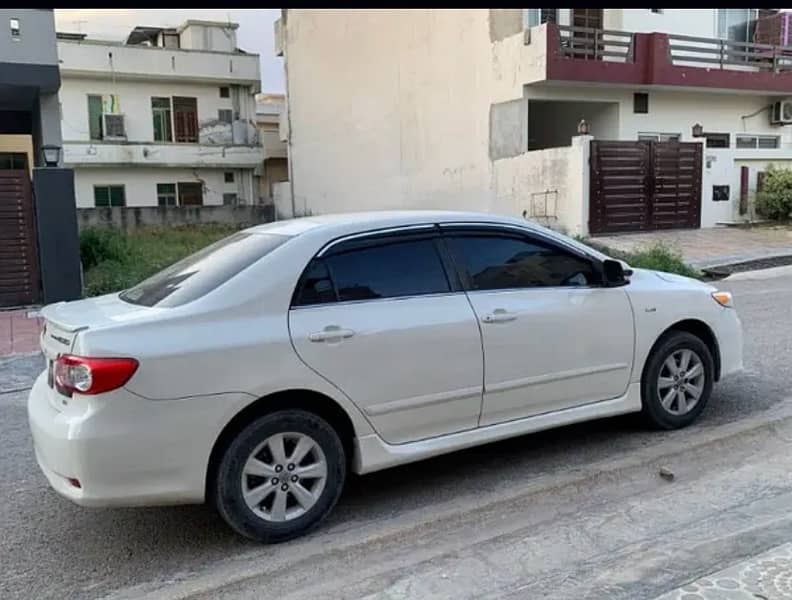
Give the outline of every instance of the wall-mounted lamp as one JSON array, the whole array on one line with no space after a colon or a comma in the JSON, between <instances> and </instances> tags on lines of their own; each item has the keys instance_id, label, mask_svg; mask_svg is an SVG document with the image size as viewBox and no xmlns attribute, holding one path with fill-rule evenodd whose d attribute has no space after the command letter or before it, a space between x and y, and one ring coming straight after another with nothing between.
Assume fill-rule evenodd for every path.
<instances>
[{"instance_id":1,"label":"wall-mounted lamp","mask_svg":"<svg viewBox=\"0 0 792 600\"><path fill-rule=\"evenodd\" d=\"M703 128L701 124L700 123L696 123L692 128L692 136L695 138L699 138L703 136Z\"/></svg>"},{"instance_id":2,"label":"wall-mounted lamp","mask_svg":"<svg viewBox=\"0 0 792 600\"><path fill-rule=\"evenodd\" d=\"M60 161L61 150L61 146L49 145L43 145L41 148L43 159L46 167L57 167Z\"/></svg>"},{"instance_id":3,"label":"wall-mounted lamp","mask_svg":"<svg viewBox=\"0 0 792 600\"><path fill-rule=\"evenodd\" d=\"M590 131L590 129L589 125L585 119L580 119L582 120L578 123L577 130L578 134L581 135L589 135Z\"/></svg>"}]
</instances>

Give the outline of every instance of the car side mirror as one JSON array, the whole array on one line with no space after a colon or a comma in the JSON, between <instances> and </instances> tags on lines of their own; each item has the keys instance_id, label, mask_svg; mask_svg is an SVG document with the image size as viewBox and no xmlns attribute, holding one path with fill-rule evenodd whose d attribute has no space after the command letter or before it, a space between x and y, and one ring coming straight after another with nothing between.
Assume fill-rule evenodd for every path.
<instances>
[{"instance_id":1,"label":"car side mirror","mask_svg":"<svg viewBox=\"0 0 792 600\"><path fill-rule=\"evenodd\" d=\"M611 259L607 259L602 262L602 268L603 282L606 287L613 287L623 285L627 282L625 271L621 262Z\"/></svg>"}]
</instances>

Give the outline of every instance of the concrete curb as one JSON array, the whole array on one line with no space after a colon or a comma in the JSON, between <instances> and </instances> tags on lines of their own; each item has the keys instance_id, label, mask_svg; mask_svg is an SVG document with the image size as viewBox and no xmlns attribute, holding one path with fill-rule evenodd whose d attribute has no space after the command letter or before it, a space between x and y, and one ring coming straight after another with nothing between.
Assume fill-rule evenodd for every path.
<instances>
[{"instance_id":1,"label":"concrete curb","mask_svg":"<svg viewBox=\"0 0 792 600\"><path fill-rule=\"evenodd\" d=\"M730 275L721 280L722 281L760 280L792 275L792 265L785 265L787 266L774 267L772 268L741 272Z\"/></svg>"}]
</instances>

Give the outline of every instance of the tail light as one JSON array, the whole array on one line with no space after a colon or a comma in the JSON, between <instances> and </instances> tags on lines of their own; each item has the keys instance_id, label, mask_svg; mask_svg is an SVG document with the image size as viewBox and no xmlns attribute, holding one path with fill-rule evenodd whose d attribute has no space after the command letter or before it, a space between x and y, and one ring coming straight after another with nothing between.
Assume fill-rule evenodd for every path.
<instances>
[{"instance_id":1,"label":"tail light","mask_svg":"<svg viewBox=\"0 0 792 600\"><path fill-rule=\"evenodd\" d=\"M137 360L130 358L91 358L68 355L62 355L55 360L54 375L56 388L63 394L70 395L74 392L89 395L98 394L114 390L122 386L132 377L139 365Z\"/></svg>"}]
</instances>

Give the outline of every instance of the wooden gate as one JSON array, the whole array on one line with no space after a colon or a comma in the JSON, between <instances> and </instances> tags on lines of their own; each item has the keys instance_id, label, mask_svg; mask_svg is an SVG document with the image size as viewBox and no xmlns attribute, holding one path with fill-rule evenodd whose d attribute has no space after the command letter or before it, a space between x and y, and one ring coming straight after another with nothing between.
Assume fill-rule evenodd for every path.
<instances>
[{"instance_id":1,"label":"wooden gate","mask_svg":"<svg viewBox=\"0 0 792 600\"><path fill-rule=\"evenodd\" d=\"M590 203L589 232L594 233L632 232L665 229L700 228L702 156L702 143L643 141L592 141L590 164Z\"/></svg>"},{"instance_id":2,"label":"wooden gate","mask_svg":"<svg viewBox=\"0 0 792 600\"><path fill-rule=\"evenodd\" d=\"M0 170L0 306L13 306L34 304L39 298L39 273L35 227L30 177L28 170Z\"/></svg>"}]
</instances>

